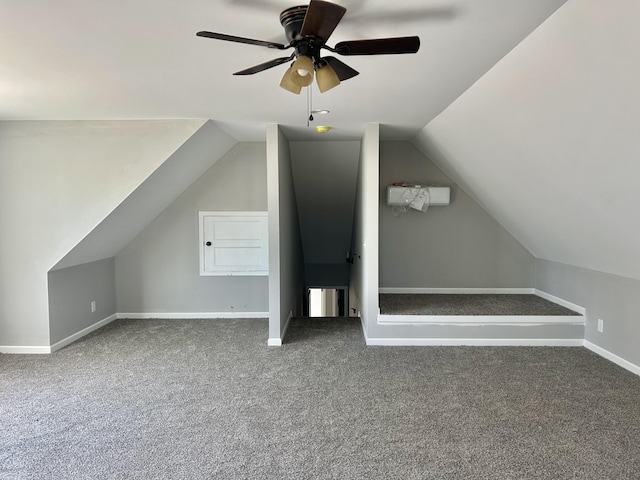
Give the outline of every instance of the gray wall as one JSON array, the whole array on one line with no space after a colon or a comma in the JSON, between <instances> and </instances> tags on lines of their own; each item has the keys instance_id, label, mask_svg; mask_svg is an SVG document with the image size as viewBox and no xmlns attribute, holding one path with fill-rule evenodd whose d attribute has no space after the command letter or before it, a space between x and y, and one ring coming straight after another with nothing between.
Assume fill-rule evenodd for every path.
<instances>
[{"instance_id":1,"label":"gray wall","mask_svg":"<svg viewBox=\"0 0 640 480\"><path fill-rule=\"evenodd\" d=\"M116 313L115 277L114 270L114 258L110 258L48 272L50 335L50 341L52 345L92 325ZM91 312L91 301L96 301L96 312Z\"/></svg>"},{"instance_id":2,"label":"gray wall","mask_svg":"<svg viewBox=\"0 0 640 480\"><path fill-rule=\"evenodd\" d=\"M243 211L267 211L266 156L265 143L239 143L220 159L155 219L132 241L115 256L115 268L117 307L119 313L171 313L268 312L268 282L266 277L219 277L199 275L198 212L202 210Z\"/></svg>"},{"instance_id":3,"label":"gray wall","mask_svg":"<svg viewBox=\"0 0 640 480\"><path fill-rule=\"evenodd\" d=\"M270 124L267 128L267 165L268 187L269 237L269 339L272 344L282 342L290 312L294 315L301 315L304 284L304 265L297 207L291 165L291 158L288 141L278 125Z\"/></svg>"},{"instance_id":4,"label":"gray wall","mask_svg":"<svg viewBox=\"0 0 640 480\"><path fill-rule=\"evenodd\" d=\"M586 317L585 340L590 342L640 367L640 281L637 280L544 260L538 260L536 266L536 288L586 308ZM599 318L604 320L604 329L602 333L597 332L597 322Z\"/></svg>"},{"instance_id":5,"label":"gray wall","mask_svg":"<svg viewBox=\"0 0 640 480\"><path fill-rule=\"evenodd\" d=\"M293 176L298 209L305 264L305 283L309 286L348 286L349 268L345 261L346 252L350 249L360 145L359 141L311 141L309 142L291 142L290 147Z\"/></svg>"},{"instance_id":6,"label":"gray wall","mask_svg":"<svg viewBox=\"0 0 640 480\"><path fill-rule=\"evenodd\" d=\"M78 243L177 149L203 125L204 120L143 120L139 121L88 121L0 122L0 313L0 346L50 346L47 272Z\"/></svg>"},{"instance_id":7,"label":"gray wall","mask_svg":"<svg viewBox=\"0 0 640 480\"><path fill-rule=\"evenodd\" d=\"M343 259L341 263L313 264L305 263L304 269L305 275L305 285L307 288L314 287L344 287L349 285L351 265L346 262L346 251L352 249L349 243L343 254Z\"/></svg>"},{"instance_id":8,"label":"gray wall","mask_svg":"<svg viewBox=\"0 0 640 480\"><path fill-rule=\"evenodd\" d=\"M533 287L535 274L535 259L524 247L458 186L409 142L382 142L380 149L380 287L483 288L514 287ZM451 202L449 206L430 207L426 213L411 210L401 216L394 216L391 207L386 205L387 185L404 181L444 185L451 187Z\"/></svg>"}]
</instances>

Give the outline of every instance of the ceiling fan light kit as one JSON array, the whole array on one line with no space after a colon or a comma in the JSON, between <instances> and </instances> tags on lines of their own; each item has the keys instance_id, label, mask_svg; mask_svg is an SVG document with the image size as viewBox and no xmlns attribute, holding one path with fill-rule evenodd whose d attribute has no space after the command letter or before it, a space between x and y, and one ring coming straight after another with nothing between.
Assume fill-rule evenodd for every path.
<instances>
[{"instance_id":1,"label":"ceiling fan light kit","mask_svg":"<svg viewBox=\"0 0 640 480\"><path fill-rule=\"evenodd\" d=\"M293 67L289 67L282 78L280 83L280 87L292 93L296 94L300 94L302 87L294 82L292 78Z\"/></svg>"},{"instance_id":2,"label":"ceiling fan light kit","mask_svg":"<svg viewBox=\"0 0 640 480\"><path fill-rule=\"evenodd\" d=\"M316 72L316 78L319 90L323 93L336 86L340 84L340 80L338 76L334 70L327 64L326 64L319 67Z\"/></svg>"},{"instance_id":3,"label":"ceiling fan light kit","mask_svg":"<svg viewBox=\"0 0 640 480\"><path fill-rule=\"evenodd\" d=\"M311 0L308 6L297 6L286 9L280 15L280 23L284 27L288 45L272 42L206 31L197 32L197 36L282 50L293 48L295 52L287 57L277 58L235 73L233 75L251 75L288 62L296 58L293 64L284 75L280 84L283 89L299 95L302 87L311 85L315 73L321 94L360 73L333 56L321 57L322 48L339 55L373 55L417 53L420 43L418 36L345 41L340 42L333 48L325 44L346 12L346 8L323 0Z\"/></svg>"},{"instance_id":4,"label":"ceiling fan light kit","mask_svg":"<svg viewBox=\"0 0 640 480\"><path fill-rule=\"evenodd\" d=\"M292 66L290 74L292 82L301 87L309 86L313 82L314 76L314 64L312 59L305 55L300 55Z\"/></svg>"}]
</instances>

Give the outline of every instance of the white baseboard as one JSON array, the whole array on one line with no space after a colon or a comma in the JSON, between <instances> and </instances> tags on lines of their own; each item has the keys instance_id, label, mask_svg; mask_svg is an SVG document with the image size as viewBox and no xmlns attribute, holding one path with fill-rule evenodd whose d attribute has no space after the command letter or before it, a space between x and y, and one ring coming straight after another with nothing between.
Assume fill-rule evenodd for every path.
<instances>
[{"instance_id":1,"label":"white baseboard","mask_svg":"<svg viewBox=\"0 0 640 480\"><path fill-rule=\"evenodd\" d=\"M293 312L291 310L289 313L283 329L281 329L281 336L278 338L269 338L267 344L269 346L282 346L282 341L285 336L291 320L293 316Z\"/></svg>"},{"instance_id":2,"label":"white baseboard","mask_svg":"<svg viewBox=\"0 0 640 480\"><path fill-rule=\"evenodd\" d=\"M10 345L8 346L0 345L0 354L51 354L51 346L14 346Z\"/></svg>"},{"instance_id":3,"label":"white baseboard","mask_svg":"<svg viewBox=\"0 0 640 480\"><path fill-rule=\"evenodd\" d=\"M138 313L128 313L117 313L117 318L120 319L226 319L245 318L249 319L260 318L269 318L269 312L172 312L168 313L164 312Z\"/></svg>"},{"instance_id":4,"label":"white baseboard","mask_svg":"<svg viewBox=\"0 0 640 480\"><path fill-rule=\"evenodd\" d=\"M368 334L367 332L367 328L365 323L364 320L360 314L360 312L358 312L358 315L357 315L360 320L361 326L365 340L366 340ZM379 319L379 314L378 317Z\"/></svg>"},{"instance_id":5,"label":"white baseboard","mask_svg":"<svg viewBox=\"0 0 640 480\"><path fill-rule=\"evenodd\" d=\"M578 347L583 346L583 339L551 339L537 338L533 339L491 338L365 338L367 346L547 346Z\"/></svg>"},{"instance_id":6,"label":"white baseboard","mask_svg":"<svg viewBox=\"0 0 640 480\"><path fill-rule=\"evenodd\" d=\"M586 309L583 307L572 303L543 291L534 288L533 293L536 295L547 300L562 306L578 313L582 315L586 315Z\"/></svg>"},{"instance_id":7,"label":"white baseboard","mask_svg":"<svg viewBox=\"0 0 640 480\"><path fill-rule=\"evenodd\" d=\"M380 294L530 294L534 293L534 288L430 288L408 287L382 287L378 289Z\"/></svg>"},{"instance_id":8,"label":"white baseboard","mask_svg":"<svg viewBox=\"0 0 640 480\"><path fill-rule=\"evenodd\" d=\"M51 353L52 353L70 344L84 336L108 324L117 319L117 314L112 314L104 319L97 322L69 336L64 339L57 342L51 346Z\"/></svg>"},{"instance_id":9,"label":"white baseboard","mask_svg":"<svg viewBox=\"0 0 640 480\"><path fill-rule=\"evenodd\" d=\"M284 339L291 320L293 317L293 313L294 312L290 311L281 334L281 339Z\"/></svg>"},{"instance_id":10,"label":"white baseboard","mask_svg":"<svg viewBox=\"0 0 640 480\"><path fill-rule=\"evenodd\" d=\"M61 340L50 346L0 346L0 353L13 354L50 354L70 344L84 336L110 323L116 319L117 315L113 314Z\"/></svg>"},{"instance_id":11,"label":"white baseboard","mask_svg":"<svg viewBox=\"0 0 640 480\"><path fill-rule=\"evenodd\" d=\"M573 325L585 325L585 320L584 316L517 316L504 315L500 316L476 315L381 315L378 316L378 324L383 325L448 325L471 326L528 326L554 324Z\"/></svg>"},{"instance_id":12,"label":"white baseboard","mask_svg":"<svg viewBox=\"0 0 640 480\"><path fill-rule=\"evenodd\" d=\"M590 350L608 360L635 374L640 376L640 366L634 364L613 353L586 340L584 340L583 344L585 348Z\"/></svg>"}]
</instances>

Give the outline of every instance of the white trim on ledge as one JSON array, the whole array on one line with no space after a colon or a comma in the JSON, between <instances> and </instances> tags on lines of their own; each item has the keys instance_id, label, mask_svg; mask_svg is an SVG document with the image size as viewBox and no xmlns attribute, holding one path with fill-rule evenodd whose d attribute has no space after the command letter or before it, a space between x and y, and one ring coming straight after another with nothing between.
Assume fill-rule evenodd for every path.
<instances>
[{"instance_id":1,"label":"white trim on ledge","mask_svg":"<svg viewBox=\"0 0 640 480\"><path fill-rule=\"evenodd\" d=\"M534 288L431 288L409 287L379 287L379 294L534 294Z\"/></svg>"},{"instance_id":2,"label":"white trim on ledge","mask_svg":"<svg viewBox=\"0 0 640 480\"><path fill-rule=\"evenodd\" d=\"M562 306L578 313L582 315L586 315L586 309L583 307L572 303L543 291L536 289L534 289L533 293L538 296L552 302Z\"/></svg>"},{"instance_id":3,"label":"white trim on ledge","mask_svg":"<svg viewBox=\"0 0 640 480\"><path fill-rule=\"evenodd\" d=\"M640 376L640 366L634 364L613 353L586 340L584 340L583 344L585 348L590 350L606 359L631 372L639 376Z\"/></svg>"},{"instance_id":4,"label":"white trim on ledge","mask_svg":"<svg viewBox=\"0 0 640 480\"><path fill-rule=\"evenodd\" d=\"M261 318L268 318L269 314L268 312L173 312L169 313L163 312L155 312L151 313L117 313L117 319L227 319L244 318L248 319Z\"/></svg>"},{"instance_id":5,"label":"white trim on ledge","mask_svg":"<svg viewBox=\"0 0 640 480\"><path fill-rule=\"evenodd\" d=\"M57 342L51 346L51 353L52 353L70 344L84 336L108 324L117 319L117 315L113 314L69 336L64 339Z\"/></svg>"},{"instance_id":6,"label":"white trim on ledge","mask_svg":"<svg viewBox=\"0 0 640 480\"><path fill-rule=\"evenodd\" d=\"M539 338L527 339L505 338L365 338L366 345L371 346L530 346L579 347L583 346L583 339L551 339Z\"/></svg>"},{"instance_id":7,"label":"white trim on ledge","mask_svg":"<svg viewBox=\"0 0 640 480\"><path fill-rule=\"evenodd\" d=\"M493 326L497 325L504 326L511 325L526 326L552 324L575 325L585 325L585 320L584 316L514 316L508 315L498 316L476 315L378 315L378 324L383 325L448 325L471 326Z\"/></svg>"}]
</instances>

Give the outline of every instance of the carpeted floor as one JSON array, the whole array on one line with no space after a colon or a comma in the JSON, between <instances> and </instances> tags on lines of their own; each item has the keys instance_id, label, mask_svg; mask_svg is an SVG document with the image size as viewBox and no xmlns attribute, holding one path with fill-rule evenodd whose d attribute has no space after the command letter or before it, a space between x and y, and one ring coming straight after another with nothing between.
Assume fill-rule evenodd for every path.
<instances>
[{"instance_id":1,"label":"carpeted floor","mask_svg":"<svg viewBox=\"0 0 640 480\"><path fill-rule=\"evenodd\" d=\"M571 479L640 479L640 378L582 348L488 347L365 347L359 324L353 319L294 319L282 348L267 348L267 320L119 320L50 356L0 355L0 479Z\"/></svg>"},{"instance_id":2,"label":"carpeted floor","mask_svg":"<svg viewBox=\"0 0 640 480\"><path fill-rule=\"evenodd\" d=\"M504 315L525 316L573 316L579 314L569 309L532 294L379 294L379 302L381 314L394 315L477 315L500 316Z\"/></svg>"}]
</instances>

